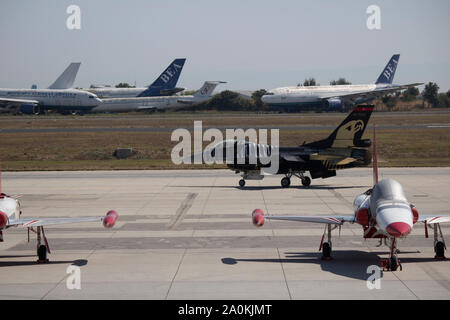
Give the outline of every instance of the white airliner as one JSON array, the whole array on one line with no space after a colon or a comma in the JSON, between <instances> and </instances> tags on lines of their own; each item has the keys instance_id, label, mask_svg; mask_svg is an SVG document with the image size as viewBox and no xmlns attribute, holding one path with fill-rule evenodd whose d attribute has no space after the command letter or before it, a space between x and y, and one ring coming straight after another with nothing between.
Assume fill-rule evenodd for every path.
<instances>
[{"instance_id":1,"label":"white airliner","mask_svg":"<svg viewBox=\"0 0 450 320\"><path fill-rule=\"evenodd\" d=\"M261 99L266 104L277 107L291 107L314 106L329 111L343 111L345 105L352 105L367 102L390 93L424 84L422 83L416 83L404 85L396 85L392 84L395 73L399 60L400 54L394 54L374 84L352 85L308 86L282 87L269 90Z\"/></svg>"},{"instance_id":2,"label":"white airliner","mask_svg":"<svg viewBox=\"0 0 450 320\"><path fill-rule=\"evenodd\" d=\"M101 103L101 100L91 93L74 89L69 89L72 87L75 77L81 63L72 63L48 89L16 89L0 88L0 104L3 108L10 109L27 114L38 114L48 110L68 111L73 110L88 110Z\"/></svg>"},{"instance_id":3,"label":"white airliner","mask_svg":"<svg viewBox=\"0 0 450 320\"><path fill-rule=\"evenodd\" d=\"M192 95L177 95L171 96L149 97L119 98L102 99L102 103L91 110L91 112L124 112L145 110L154 109L165 109L179 107L187 105L193 105L210 99L216 86L222 83L227 83L220 81L205 81L202 87Z\"/></svg>"},{"instance_id":4,"label":"white airliner","mask_svg":"<svg viewBox=\"0 0 450 320\"><path fill-rule=\"evenodd\" d=\"M356 197L353 204L354 208L354 215L306 216L265 216L261 209L255 209L252 214L253 225L260 227L264 224L265 219L317 223L321 223L326 225L319 248L322 252L322 258L326 260L331 259L332 244L331 239L331 231L345 223L356 223L361 225L364 239L380 239L380 245L383 240L390 250L390 258L381 260L381 266L386 270L394 271L401 266L397 250L398 239L404 238L408 236L416 223L421 222L425 225L425 237L428 238L428 226L432 226L434 233L434 247L436 259L445 259L444 253L446 246L440 226L440 223L450 222L450 216L440 215L420 215L415 206L407 200L402 187L398 182L392 179L384 179L378 182L378 170L375 131L374 126L374 149L373 153L374 177L374 187ZM326 234L328 239L324 241Z\"/></svg>"}]
</instances>

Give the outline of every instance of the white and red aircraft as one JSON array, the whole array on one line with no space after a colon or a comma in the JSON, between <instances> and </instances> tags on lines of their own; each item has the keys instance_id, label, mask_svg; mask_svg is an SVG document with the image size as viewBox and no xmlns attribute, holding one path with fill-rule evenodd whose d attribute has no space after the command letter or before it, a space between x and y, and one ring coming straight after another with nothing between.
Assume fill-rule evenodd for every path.
<instances>
[{"instance_id":1,"label":"white and red aircraft","mask_svg":"<svg viewBox=\"0 0 450 320\"><path fill-rule=\"evenodd\" d=\"M363 229L363 238L380 238L380 244L384 240L385 245L390 246L390 258L381 260L382 268L393 271L402 266L397 256L397 239L406 237L411 231L414 225L418 222L424 223L425 229L425 237L428 238L428 226L433 226L435 259L445 259L444 252L446 246L439 223L450 222L450 216L424 215L419 215L418 211L415 206L406 199L402 186L396 181L392 179L384 179L378 182L378 173L375 128L374 126L374 148L373 157L374 187L356 197L353 204L354 210L354 215L326 216L264 216L263 210L255 209L252 214L253 224L258 227L263 226L265 219L274 220L284 220L327 224L318 251L322 250L322 259L331 259L331 231L347 222L360 224ZM326 242L323 241L327 232L328 238Z\"/></svg>"},{"instance_id":2,"label":"white and red aircraft","mask_svg":"<svg viewBox=\"0 0 450 320\"><path fill-rule=\"evenodd\" d=\"M105 228L112 228L118 218L118 214L113 210L107 212L106 216L102 217L55 218L20 218L22 212L20 208L20 204L17 197L7 195L1 192L1 179L0 182L0 242L3 242L3 230L13 227L23 227L27 228L28 234L28 242L30 238L28 233L31 231L37 234L37 247L38 263L48 262L47 256L47 252L50 253L49 245L44 230L44 226L60 224L85 222L98 221L102 221Z\"/></svg>"}]
</instances>

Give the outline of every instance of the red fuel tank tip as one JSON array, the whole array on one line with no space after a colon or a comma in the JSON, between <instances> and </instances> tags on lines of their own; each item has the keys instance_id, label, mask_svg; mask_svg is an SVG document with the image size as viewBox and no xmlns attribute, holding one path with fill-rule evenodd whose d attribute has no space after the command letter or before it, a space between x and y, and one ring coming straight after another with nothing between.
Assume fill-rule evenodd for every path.
<instances>
[{"instance_id":1,"label":"red fuel tank tip","mask_svg":"<svg viewBox=\"0 0 450 320\"><path fill-rule=\"evenodd\" d=\"M8 221L8 217L7 216L4 212L0 211L0 229L3 229L6 225Z\"/></svg>"},{"instance_id":2,"label":"red fuel tank tip","mask_svg":"<svg viewBox=\"0 0 450 320\"><path fill-rule=\"evenodd\" d=\"M108 211L104 219L103 220L103 224L105 228L112 228L114 225L118 217L117 211L111 210L109 211Z\"/></svg>"},{"instance_id":3,"label":"red fuel tank tip","mask_svg":"<svg viewBox=\"0 0 450 320\"><path fill-rule=\"evenodd\" d=\"M264 215L263 211L259 209L255 209L252 213L252 221L255 226L260 227L264 225Z\"/></svg>"}]
</instances>

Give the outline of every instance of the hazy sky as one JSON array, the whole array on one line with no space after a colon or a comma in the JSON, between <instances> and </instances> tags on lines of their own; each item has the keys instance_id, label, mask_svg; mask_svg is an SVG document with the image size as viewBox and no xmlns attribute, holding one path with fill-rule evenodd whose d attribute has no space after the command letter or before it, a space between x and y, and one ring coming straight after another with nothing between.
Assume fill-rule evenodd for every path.
<instances>
[{"instance_id":1,"label":"hazy sky","mask_svg":"<svg viewBox=\"0 0 450 320\"><path fill-rule=\"evenodd\" d=\"M308 77L314 77L322 85L341 76L354 83L373 83L393 53L400 53L401 57L394 83L437 82L443 92L450 89L449 0L418 1L408 0L384 1L372 0L316 1L212 0L186 1L65 0L4 1L0 2L0 87L30 87L34 82L40 89L49 86L71 61L82 62L75 86L86 87L93 83L116 84L120 82L136 83L139 87L151 83L174 58L187 57L178 85L192 89L198 88L206 80L223 80L229 82L221 89L266 89L287 85L295 85ZM73 3L81 8L81 30L70 30L66 27L67 7ZM366 27L367 7L374 4L381 8L381 30L370 30Z\"/></svg>"}]
</instances>

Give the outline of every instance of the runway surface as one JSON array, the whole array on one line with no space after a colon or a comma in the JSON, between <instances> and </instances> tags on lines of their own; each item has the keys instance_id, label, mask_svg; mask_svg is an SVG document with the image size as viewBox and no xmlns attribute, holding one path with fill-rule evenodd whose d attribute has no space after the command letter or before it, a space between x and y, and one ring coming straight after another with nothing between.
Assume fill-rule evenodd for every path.
<instances>
[{"instance_id":1,"label":"runway surface","mask_svg":"<svg viewBox=\"0 0 450 320\"><path fill-rule=\"evenodd\" d=\"M82 127L84 128L24 128L0 129L0 133L70 133L93 132L167 132L171 132L177 129L177 127L140 127L110 128L104 127L88 128ZM317 125L313 126L309 125L299 125L295 126L240 126L236 128L233 128L229 126L221 126L213 127L221 130L230 129L235 129L240 128L245 130L250 128L259 129L280 129L293 131L300 130L331 130L335 128L335 125ZM424 124L410 124L408 125L380 125L376 127L381 130L395 130L418 129L434 129L450 128L450 125L446 124L438 124L434 125ZM205 127L204 130L212 129L209 127ZM193 131L193 128L186 128L189 130Z\"/></svg>"},{"instance_id":2,"label":"runway surface","mask_svg":"<svg viewBox=\"0 0 450 320\"><path fill-rule=\"evenodd\" d=\"M299 180L292 180L293 187L284 190L280 186L281 176L266 177L263 181L248 181L244 190L237 187L239 176L228 170L47 172L3 172L2 190L10 195L19 194L24 217L102 216L110 209L118 210L119 219L114 229L104 229L100 223L72 224L45 228L51 250L49 264L36 264L36 242L33 233L29 244L25 229L14 228L4 231L5 242L0 244L0 299L450 299L450 261L434 261L432 230L428 239L424 238L424 228L421 223L399 246L403 271L383 272L380 289L369 290L366 281L371 274L366 272L369 265L379 265L379 259L388 256L388 247L377 247L378 240L362 240L362 229L357 225L344 225L339 236L338 230L333 231L333 261L322 261L318 249L324 226L315 224L267 221L265 226L257 229L251 224L251 211L259 207L267 214L306 215L351 214L354 197L372 186L371 169L340 170L337 177L314 180L309 188L302 188ZM407 197L424 214L450 214L450 168L381 168L381 176L395 178L404 186ZM68 289L66 282L68 278L67 268L73 264L81 268L81 289ZM442 226L444 236L449 240L450 226Z\"/></svg>"}]
</instances>

